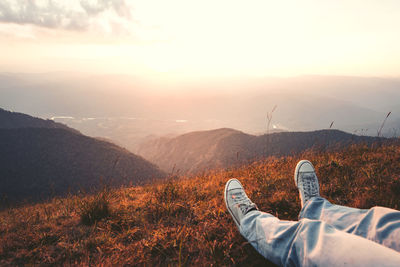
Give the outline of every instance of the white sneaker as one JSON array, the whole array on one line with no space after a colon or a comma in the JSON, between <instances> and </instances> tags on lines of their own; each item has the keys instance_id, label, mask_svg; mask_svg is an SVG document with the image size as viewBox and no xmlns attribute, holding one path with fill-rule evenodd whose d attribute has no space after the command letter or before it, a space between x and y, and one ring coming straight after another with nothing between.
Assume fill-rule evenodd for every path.
<instances>
[{"instance_id":1,"label":"white sneaker","mask_svg":"<svg viewBox=\"0 0 400 267\"><path fill-rule=\"evenodd\" d=\"M298 188L301 201L301 206L302 208L310 198L320 196L319 192L319 188L318 179L316 175L315 170L311 162L307 160L302 160L298 162L298 163L295 169L294 179L295 183Z\"/></svg>"},{"instance_id":2,"label":"white sneaker","mask_svg":"<svg viewBox=\"0 0 400 267\"><path fill-rule=\"evenodd\" d=\"M241 219L250 211L254 210L258 210L257 206L249 199L245 192L243 187L240 182L236 179L230 179L226 184L225 189L224 198L226 206L229 212L233 218L239 228Z\"/></svg>"}]
</instances>

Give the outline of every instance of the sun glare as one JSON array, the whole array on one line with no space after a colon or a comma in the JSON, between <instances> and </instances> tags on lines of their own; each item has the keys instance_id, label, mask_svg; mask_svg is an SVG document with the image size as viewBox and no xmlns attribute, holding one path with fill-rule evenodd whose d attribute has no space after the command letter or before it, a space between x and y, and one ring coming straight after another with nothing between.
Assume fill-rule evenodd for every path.
<instances>
[{"instance_id":1,"label":"sun glare","mask_svg":"<svg viewBox=\"0 0 400 267\"><path fill-rule=\"evenodd\" d=\"M133 45L130 55L142 64L142 70L180 76L203 75L225 76L242 75L294 75L314 73L327 74L344 74L349 73L365 75L371 73L380 74L383 65L390 66L383 69L383 72L392 74L398 72L393 68L399 64L393 59L400 59L400 54L394 45L399 43L399 38L390 29L400 22L382 18L379 12L373 12L373 7L365 4L356 17L352 17L338 4L318 4L313 1L296 2L290 1L188 1L175 0L171 1L142 1L137 7L137 16L143 27L145 44ZM375 34L376 24L381 25L380 29L385 28L385 38L376 38ZM371 29L363 28L359 21L369 24L374 21ZM387 50L392 51L393 58L386 58ZM357 9L358 4L354 1L350 8Z\"/></svg>"},{"instance_id":2,"label":"sun glare","mask_svg":"<svg viewBox=\"0 0 400 267\"><path fill-rule=\"evenodd\" d=\"M12 24L0 24L1 50L11 52L5 54L2 69L24 66L28 69L47 70L72 70L87 71L108 73L113 72L146 75L158 75L172 77L256 75L254 76L286 76L306 74L385 75L397 75L400 64L400 36L396 33L400 23L399 4L390 1L387 5L378 5L376 1L337 1L333 2L309 0L305 1L274 1L270 0L232 1L223 0L217 1L206 0L202 1L177 0L161 1L151 0L143 1L126 1L125 11L117 10L117 15L110 10L94 15L78 26L87 28L72 32L70 28L63 29L39 27L45 22L38 22L40 25Z\"/></svg>"}]
</instances>

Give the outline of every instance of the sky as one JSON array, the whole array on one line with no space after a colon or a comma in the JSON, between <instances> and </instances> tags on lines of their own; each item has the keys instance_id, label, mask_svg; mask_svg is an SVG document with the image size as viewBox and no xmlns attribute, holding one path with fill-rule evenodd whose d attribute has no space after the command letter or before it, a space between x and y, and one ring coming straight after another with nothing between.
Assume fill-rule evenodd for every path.
<instances>
[{"instance_id":1,"label":"sky","mask_svg":"<svg viewBox=\"0 0 400 267\"><path fill-rule=\"evenodd\" d=\"M328 75L383 76L400 76L400 1L396 0L278 0L250 0L246 1L226 0L73 0L0 0L0 72L34 73L39 72L73 72L125 74L150 77L156 79L170 79L216 77L234 77L293 76L313 74Z\"/></svg>"}]
</instances>

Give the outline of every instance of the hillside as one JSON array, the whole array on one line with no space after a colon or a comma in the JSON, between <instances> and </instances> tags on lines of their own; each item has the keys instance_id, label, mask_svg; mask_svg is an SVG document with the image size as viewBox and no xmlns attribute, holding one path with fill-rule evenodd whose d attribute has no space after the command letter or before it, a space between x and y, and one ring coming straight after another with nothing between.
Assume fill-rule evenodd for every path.
<instances>
[{"instance_id":1,"label":"hillside","mask_svg":"<svg viewBox=\"0 0 400 267\"><path fill-rule=\"evenodd\" d=\"M63 124L30 116L26 114L7 111L0 108L0 208L13 203L24 201L36 201L78 192L92 192L104 186L116 186L136 184L142 184L151 180L163 177L164 173L157 167L138 156L109 142L85 136L74 129L70 128Z\"/></svg>"},{"instance_id":2,"label":"hillside","mask_svg":"<svg viewBox=\"0 0 400 267\"><path fill-rule=\"evenodd\" d=\"M240 235L223 202L223 190L225 183L229 178L236 177L241 180L250 198L264 211L272 213L282 219L297 220L300 204L298 193L293 181L293 172L298 160L306 158L313 162L320 180L321 194L333 203L362 208L367 208L377 205L400 209L400 143L396 143L369 146L363 145L356 145L334 152L309 151L299 155L280 158L273 157L244 166L224 171L211 171L190 179L183 177L173 179L168 182L144 186L108 191L93 196L81 197L55 198L49 203L32 205L0 212L0 265L92 265L121 266L125 265L148 266L261 266L269 265Z\"/></svg>"},{"instance_id":3,"label":"hillside","mask_svg":"<svg viewBox=\"0 0 400 267\"><path fill-rule=\"evenodd\" d=\"M165 171L170 172L172 169L179 170L184 173L189 172L194 173L205 169L224 168L244 163L268 156L285 156L290 154L303 152L309 149L329 150L341 148L353 144L362 143L371 144L379 139L373 137L359 136L336 130L324 130L309 132L281 132L258 136L251 135L232 129L224 128L215 130L205 131L193 132L171 138L161 138L147 141L140 145L137 153L152 162L156 164Z\"/></svg>"},{"instance_id":4,"label":"hillside","mask_svg":"<svg viewBox=\"0 0 400 267\"><path fill-rule=\"evenodd\" d=\"M143 159L113 144L95 139L60 128L21 128L19 129L0 129L0 186L1 206L24 200L42 200L53 196L66 195L67 193L90 192L105 185L116 186L136 184L140 184L165 176L157 167Z\"/></svg>"},{"instance_id":5,"label":"hillside","mask_svg":"<svg viewBox=\"0 0 400 267\"><path fill-rule=\"evenodd\" d=\"M55 122L51 120L46 120L30 116L26 114L15 112L8 111L0 108L0 129L4 129L27 128L58 128L71 131L72 132L79 133L78 131L63 124Z\"/></svg>"}]
</instances>

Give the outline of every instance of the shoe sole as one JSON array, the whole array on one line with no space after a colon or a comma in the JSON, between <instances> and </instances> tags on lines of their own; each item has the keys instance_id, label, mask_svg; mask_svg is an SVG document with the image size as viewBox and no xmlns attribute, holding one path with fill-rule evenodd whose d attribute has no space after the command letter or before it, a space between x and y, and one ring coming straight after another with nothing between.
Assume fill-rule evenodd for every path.
<instances>
[{"instance_id":1,"label":"shoe sole","mask_svg":"<svg viewBox=\"0 0 400 267\"><path fill-rule=\"evenodd\" d=\"M314 173L315 171L315 169L313 165L310 161L306 160L302 160L298 162L295 169L294 178L295 184L297 188L298 182L298 174L301 167L304 163L308 163L312 166L313 170Z\"/></svg>"},{"instance_id":2,"label":"shoe sole","mask_svg":"<svg viewBox=\"0 0 400 267\"><path fill-rule=\"evenodd\" d=\"M235 181L237 181L240 185L243 189L243 187L239 180L233 178L233 179L228 180L228 181L225 186L224 195L224 201L228 211L233 219L237 226L240 227L240 223L237 220L233 214L233 213L229 207L227 201L228 185L229 187L230 182Z\"/></svg>"}]
</instances>

